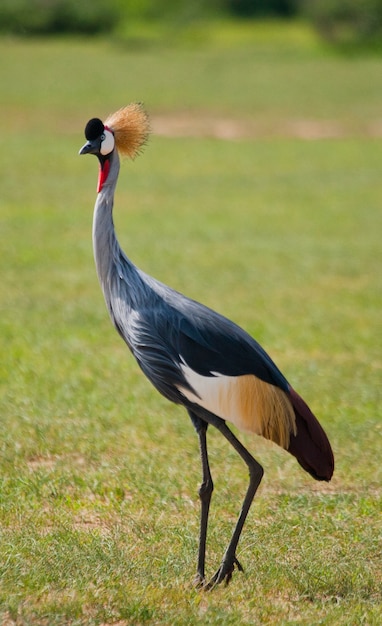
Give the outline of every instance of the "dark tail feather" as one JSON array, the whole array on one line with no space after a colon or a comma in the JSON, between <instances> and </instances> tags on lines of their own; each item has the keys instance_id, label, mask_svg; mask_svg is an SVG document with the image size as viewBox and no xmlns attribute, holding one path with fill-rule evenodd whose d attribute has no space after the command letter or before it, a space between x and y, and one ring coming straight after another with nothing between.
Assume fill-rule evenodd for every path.
<instances>
[{"instance_id":1,"label":"dark tail feather","mask_svg":"<svg viewBox=\"0 0 382 626\"><path fill-rule=\"evenodd\" d=\"M333 475L334 467L334 459L332 450L328 439L323 429L316 418L302 398L290 387L289 390L289 397L292 403L296 417L296 435L291 434L288 451L295 456L300 465L317 480L322 480L329 481Z\"/></svg>"}]
</instances>

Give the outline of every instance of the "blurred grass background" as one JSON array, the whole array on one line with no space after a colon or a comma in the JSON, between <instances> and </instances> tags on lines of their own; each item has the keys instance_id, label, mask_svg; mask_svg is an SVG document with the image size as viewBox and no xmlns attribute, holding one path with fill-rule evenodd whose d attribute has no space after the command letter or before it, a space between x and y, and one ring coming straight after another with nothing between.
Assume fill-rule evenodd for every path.
<instances>
[{"instance_id":1,"label":"blurred grass background","mask_svg":"<svg viewBox=\"0 0 382 626\"><path fill-rule=\"evenodd\" d=\"M164 39L165 25L150 22L126 36L22 38L10 34L0 39L2 92L1 243L0 321L1 339L0 602L3 624L275 624L379 624L381 620L381 244L381 60L376 52L348 55L327 45L305 21L234 21L221 18L185 27L182 36ZM266 474L239 546L246 575L236 574L230 587L205 596L191 589L196 560L199 506L196 491L200 475L197 441L186 414L157 395L147 384L108 321L92 261L91 224L97 174L96 160L77 158L86 121L92 116L103 116L130 101L143 100L152 118L153 135L143 155L133 163L123 163L116 199L115 219L121 245L137 264L163 281L229 316L255 335L319 416L333 443L338 467L330 485L314 484L287 454L263 441L246 436L242 439L264 466ZM211 432L211 466L216 483L207 556L208 570L212 572L220 560L246 487L246 470L217 434Z\"/></svg>"}]
</instances>

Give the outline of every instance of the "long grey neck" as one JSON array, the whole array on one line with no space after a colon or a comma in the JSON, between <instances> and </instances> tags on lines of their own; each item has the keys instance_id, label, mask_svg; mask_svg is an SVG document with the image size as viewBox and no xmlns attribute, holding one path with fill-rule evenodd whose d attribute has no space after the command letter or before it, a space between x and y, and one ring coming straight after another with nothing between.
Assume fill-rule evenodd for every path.
<instances>
[{"instance_id":1,"label":"long grey neck","mask_svg":"<svg viewBox=\"0 0 382 626\"><path fill-rule=\"evenodd\" d=\"M110 275L113 265L113 259L117 258L120 252L120 248L116 237L113 220L113 212L114 194L119 172L120 163L118 153L114 150L110 159L110 169L107 179L97 197L94 210L93 223L93 248L96 267L100 283L104 293L110 282Z\"/></svg>"},{"instance_id":2,"label":"long grey neck","mask_svg":"<svg viewBox=\"0 0 382 626\"><path fill-rule=\"evenodd\" d=\"M120 301L121 290L123 290L123 302L127 310L131 309L141 298L145 297L146 289L145 283L136 267L126 256L120 248L115 232L113 217L113 210L114 194L119 172L119 156L115 149L110 159L110 169L107 179L97 197L95 205L93 223L93 248L96 267L98 276L109 311L114 323L116 323L115 314L112 303L114 298L118 297Z\"/></svg>"}]
</instances>

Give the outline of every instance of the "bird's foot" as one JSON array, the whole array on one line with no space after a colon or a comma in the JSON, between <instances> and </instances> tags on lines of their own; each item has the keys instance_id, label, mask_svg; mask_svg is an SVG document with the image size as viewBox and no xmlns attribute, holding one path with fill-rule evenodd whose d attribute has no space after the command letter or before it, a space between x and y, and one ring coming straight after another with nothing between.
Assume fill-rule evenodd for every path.
<instances>
[{"instance_id":1,"label":"bird's foot","mask_svg":"<svg viewBox=\"0 0 382 626\"><path fill-rule=\"evenodd\" d=\"M193 582L193 586L197 589L202 589L204 588L206 583L205 576L203 575L199 572L197 572L194 578Z\"/></svg>"},{"instance_id":2,"label":"bird's foot","mask_svg":"<svg viewBox=\"0 0 382 626\"><path fill-rule=\"evenodd\" d=\"M242 566L236 557L236 556L231 559L224 558L220 566L208 583L204 584L203 588L206 590L211 590L217 585L224 581L227 586L231 580L235 567L236 566L239 571L243 572L244 570Z\"/></svg>"}]
</instances>

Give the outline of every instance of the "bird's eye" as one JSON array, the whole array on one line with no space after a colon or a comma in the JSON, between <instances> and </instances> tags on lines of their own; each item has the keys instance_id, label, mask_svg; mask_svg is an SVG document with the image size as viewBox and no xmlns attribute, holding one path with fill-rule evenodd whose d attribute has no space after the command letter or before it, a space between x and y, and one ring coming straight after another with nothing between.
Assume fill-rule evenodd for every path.
<instances>
[{"instance_id":1,"label":"bird's eye","mask_svg":"<svg viewBox=\"0 0 382 626\"><path fill-rule=\"evenodd\" d=\"M103 133L100 138L102 142L105 138L105 134Z\"/></svg>"}]
</instances>

